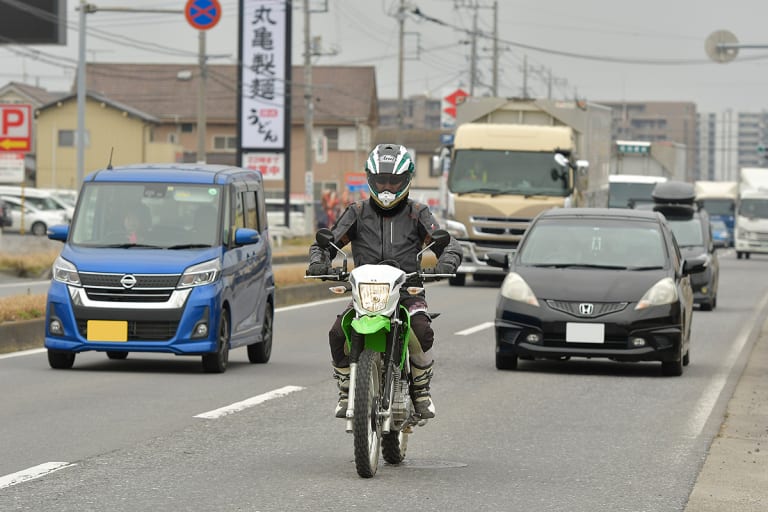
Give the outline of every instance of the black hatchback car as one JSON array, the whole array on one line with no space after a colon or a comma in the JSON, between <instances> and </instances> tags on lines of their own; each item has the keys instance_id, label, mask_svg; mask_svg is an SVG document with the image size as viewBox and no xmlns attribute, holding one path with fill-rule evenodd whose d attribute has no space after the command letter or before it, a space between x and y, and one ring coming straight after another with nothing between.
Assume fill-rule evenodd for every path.
<instances>
[{"instance_id":1,"label":"black hatchback car","mask_svg":"<svg viewBox=\"0 0 768 512\"><path fill-rule=\"evenodd\" d=\"M695 196L694 186L690 183L675 181L669 181L656 185L653 191L654 209L665 216L684 258L704 260L704 270L691 276L691 284L694 295L694 304L698 304L701 310L708 311L716 308L719 283L719 260L713 238L709 215L704 209L700 209L694 202Z\"/></svg>"},{"instance_id":2,"label":"black hatchback car","mask_svg":"<svg viewBox=\"0 0 768 512\"><path fill-rule=\"evenodd\" d=\"M535 218L512 256L496 253L489 255L489 264L505 268L509 271L500 289L495 317L496 365L497 369L517 369L519 359L607 358L618 361L660 361L663 375L679 376L689 361L693 295L689 274L704 270L704 260L687 260L682 257L672 232L663 215L656 212L640 210L587 208L563 208L544 211Z\"/></svg>"}]
</instances>

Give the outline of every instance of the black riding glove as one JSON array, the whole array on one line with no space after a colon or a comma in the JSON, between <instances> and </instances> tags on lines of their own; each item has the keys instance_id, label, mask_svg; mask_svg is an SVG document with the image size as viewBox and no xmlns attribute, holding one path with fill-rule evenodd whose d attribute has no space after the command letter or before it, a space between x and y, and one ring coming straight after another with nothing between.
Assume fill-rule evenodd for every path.
<instances>
[{"instance_id":1,"label":"black riding glove","mask_svg":"<svg viewBox=\"0 0 768 512\"><path fill-rule=\"evenodd\" d=\"M314 262L310 263L306 273L306 275L313 276L319 276L326 275L330 274L330 265L323 262Z\"/></svg>"}]
</instances>

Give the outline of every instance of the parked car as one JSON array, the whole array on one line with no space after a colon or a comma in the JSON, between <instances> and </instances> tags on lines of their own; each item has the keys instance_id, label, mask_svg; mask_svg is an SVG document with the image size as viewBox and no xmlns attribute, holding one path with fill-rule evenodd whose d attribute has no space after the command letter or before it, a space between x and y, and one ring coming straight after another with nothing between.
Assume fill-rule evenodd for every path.
<instances>
[{"instance_id":1,"label":"parked car","mask_svg":"<svg viewBox=\"0 0 768 512\"><path fill-rule=\"evenodd\" d=\"M39 210L54 211L64 212L68 220L71 220L74 210L74 205L63 200L49 191L32 187L27 187L0 185L0 195L23 199L24 203Z\"/></svg>"},{"instance_id":2,"label":"parked car","mask_svg":"<svg viewBox=\"0 0 768 512\"><path fill-rule=\"evenodd\" d=\"M678 245L684 258L700 258L705 260L705 267L704 271L691 276L691 284L694 295L694 304L698 304L703 311L709 311L716 308L719 283L719 260L712 234L709 214L694 203L695 191L693 184L677 181L656 184L653 193L654 209L665 216L675 236Z\"/></svg>"},{"instance_id":3,"label":"parked car","mask_svg":"<svg viewBox=\"0 0 768 512\"><path fill-rule=\"evenodd\" d=\"M663 375L678 376L689 362L693 296L689 274L704 270L704 259L686 260L682 256L670 228L660 213L642 210L590 208L549 209L535 218L522 239L515 254L490 253L488 263L508 269L508 273L501 286L495 316L496 365L497 369L516 369L519 359L559 359L575 357L606 358L618 361L660 361Z\"/></svg>"},{"instance_id":4,"label":"parked car","mask_svg":"<svg viewBox=\"0 0 768 512\"><path fill-rule=\"evenodd\" d=\"M40 210L26 203L22 206L22 201L18 198L6 196L2 196L2 200L10 212L11 224L3 228L5 232L21 232L23 227L24 233L31 233L37 236L42 236L46 235L48 228L53 225L60 224L68 220L65 212L61 210Z\"/></svg>"},{"instance_id":5,"label":"parked car","mask_svg":"<svg viewBox=\"0 0 768 512\"><path fill-rule=\"evenodd\" d=\"M65 243L53 266L53 276L47 298L45 341L50 367L58 369L72 368L77 353L88 351L105 352L110 359L125 359L131 351L201 356L204 372L221 373L227 368L230 349L246 345L250 363L267 363L271 357L275 286L262 178L260 173L235 167L194 164L143 165L100 170L85 177L72 225L53 226L48 237Z\"/></svg>"},{"instance_id":6,"label":"parked car","mask_svg":"<svg viewBox=\"0 0 768 512\"><path fill-rule=\"evenodd\" d=\"M12 226L12 220L10 211L10 207L0 198L0 231L4 228Z\"/></svg>"},{"instance_id":7,"label":"parked car","mask_svg":"<svg viewBox=\"0 0 768 512\"><path fill-rule=\"evenodd\" d=\"M732 234L723 220L718 218L710 218L710 222L712 230L712 237L716 248L722 248L733 247L734 242Z\"/></svg>"}]
</instances>

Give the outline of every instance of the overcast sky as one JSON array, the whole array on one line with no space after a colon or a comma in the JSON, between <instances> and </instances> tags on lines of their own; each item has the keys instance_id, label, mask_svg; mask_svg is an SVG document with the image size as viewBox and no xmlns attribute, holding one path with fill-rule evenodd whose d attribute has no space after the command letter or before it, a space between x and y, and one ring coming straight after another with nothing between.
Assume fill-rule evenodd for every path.
<instances>
[{"instance_id":1,"label":"overcast sky","mask_svg":"<svg viewBox=\"0 0 768 512\"><path fill-rule=\"evenodd\" d=\"M499 57L499 96L520 96L523 88L523 62L527 60L529 95L546 97L550 86L554 99L579 97L595 101L693 101L701 112L768 110L768 49L741 49L735 61L724 65L710 61L705 52L705 39L717 29L733 32L741 44L768 45L768 3L755 0L647 0L640 2L609 0L548 0L542 1L498 0ZM488 36L477 39L478 56L475 95L487 94L492 80L491 37L493 29L493 0L405 0L408 12L418 8L422 16L408 14L405 21L406 39L403 86L405 95L427 94L437 98L458 87L470 91L470 44L474 6L478 5L478 29ZM313 58L313 65L376 65L378 96L396 98L398 88L398 25L395 15L402 0L309 0L313 9L320 10L327 4L327 12L311 14L312 36L321 36L323 53L337 53ZM87 60L99 62L197 62L198 35L181 14L144 14L99 12L87 15ZM78 0L68 0L68 46L0 46L0 83L22 81L54 90L68 90L74 81L78 52ZM207 53L213 56L211 63L235 63L238 53L238 0L220 0L223 14L218 25L207 31ZM186 0L90 0L98 7L139 7L183 10ZM303 65L303 1L293 0L293 65Z\"/></svg>"}]
</instances>

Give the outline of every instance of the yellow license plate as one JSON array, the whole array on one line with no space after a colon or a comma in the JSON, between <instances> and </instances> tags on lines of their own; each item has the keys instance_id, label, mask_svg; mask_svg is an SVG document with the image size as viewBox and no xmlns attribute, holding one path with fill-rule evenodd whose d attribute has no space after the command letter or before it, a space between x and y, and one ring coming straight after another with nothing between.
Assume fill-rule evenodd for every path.
<instances>
[{"instance_id":1,"label":"yellow license plate","mask_svg":"<svg viewBox=\"0 0 768 512\"><path fill-rule=\"evenodd\" d=\"M87 340L101 342L126 342L128 339L128 321L112 321L90 320L87 323Z\"/></svg>"}]
</instances>

